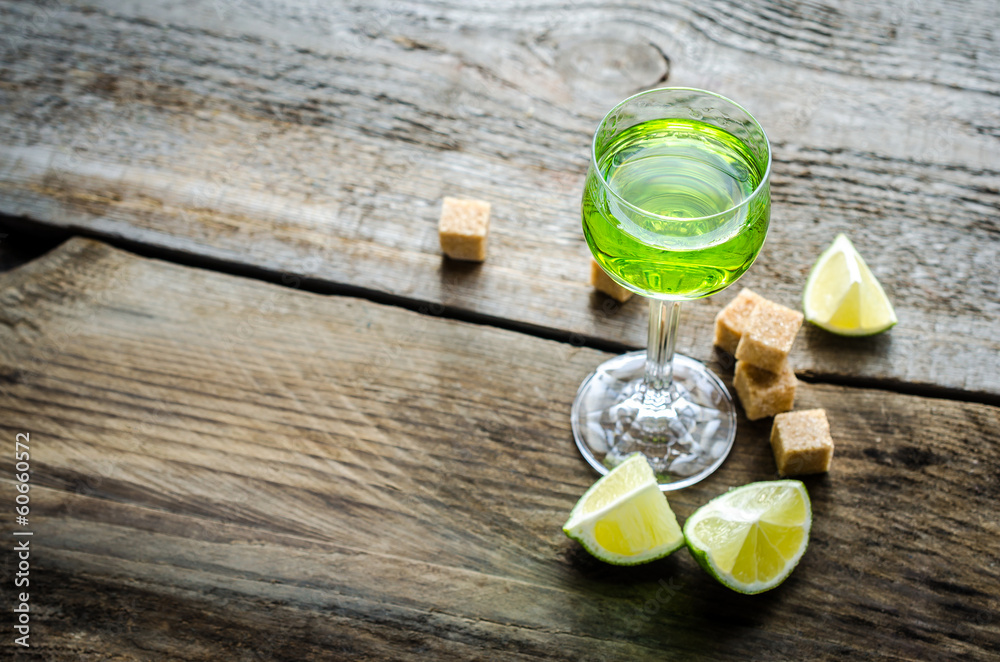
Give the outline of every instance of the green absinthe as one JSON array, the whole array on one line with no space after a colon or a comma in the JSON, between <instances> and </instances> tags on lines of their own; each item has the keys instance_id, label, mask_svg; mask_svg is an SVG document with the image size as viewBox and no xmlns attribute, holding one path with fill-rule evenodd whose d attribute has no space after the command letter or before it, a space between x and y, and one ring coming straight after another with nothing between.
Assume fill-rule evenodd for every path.
<instances>
[{"instance_id":1,"label":"green absinthe","mask_svg":"<svg viewBox=\"0 0 1000 662\"><path fill-rule=\"evenodd\" d=\"M766 168L745 143L724 130L701 121L685 119L650 120L626 129L603 148L597 163L598 173L591 168L585 187L582 206L584 234L595 258L619 283L645 296L677 300L695 299L719 292L740 277L756 259L766 236L770 210L770 191L766 183L753 199L743 205L764 178Z\"/></svg>"}]
</instances>

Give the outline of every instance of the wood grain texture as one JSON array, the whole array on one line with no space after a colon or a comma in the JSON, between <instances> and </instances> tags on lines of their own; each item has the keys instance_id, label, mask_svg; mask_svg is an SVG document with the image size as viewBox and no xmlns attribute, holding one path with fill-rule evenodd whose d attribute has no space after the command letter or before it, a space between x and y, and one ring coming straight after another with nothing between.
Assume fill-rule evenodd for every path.
<instances>
[{"instance_id":1,"label":"wood grain texture","mask_svg":"<svg viewBox=\"0 0 1000 662\"><path fill-rule=\"evenodd\" d=\"M37 609L31 659L637 660L650 659L993 659L1000 651L996 500L1000 497L1000 412L996 407L826 385L801 385L798 407L827 407L837 449L831 474L807 479L815 514L810 547L794 574L780 589L755 597L732 594L703 573L685 551L647 566L617 569L591 559L559 531L569 509L595 477L571 444L568 411L577 384L605 353L343 297L325 297L280 287L140 258L90 240L75 239L36 261L0 276L0 435L30 432L32 448L33 607ZM741 421L735 451L716 475L669 498L680 519L729 486L775 477L766 422ZM13 495L11 457L0 455L3 499Z\"/></svg>"},{"instance_id":2,"label":"wood grain texture","mask_svg":"<svg viewBox=\"0 0 1000 662\"><path fill-rule=\"evenodd\" d=\"M288 272L539 328L642 346L646 312L638 299L620 309L586 286L588 252L579 230L578 205L592 131L603 113L627 94L664 83L714 89L741 102L759 118L774 142L773 219L767 246L743 283L786 305L796 306L809 268L822 249L842 230L852 237L893 299L901 322L890 334L864 341L844 341L808 327L792 356L799 374L835 381L859 380L912 391L937 386L993 403L1000 395L1000 296L996 267L1000 254L1000 49L993 28L1000 18L996 2L791 3L771 0L656 3L496 2L483 5L406 0L359 5L255 0L150 3L80 0L43 6L0 1L0 19L8 36L0 76L0 213L230 263ZM477 196L494 204L490 259L479 268L442 262L434 231L443 195ZM731 295L686 305L680 350L706 360L712 315Z\"/></svg>"}]
</instances>

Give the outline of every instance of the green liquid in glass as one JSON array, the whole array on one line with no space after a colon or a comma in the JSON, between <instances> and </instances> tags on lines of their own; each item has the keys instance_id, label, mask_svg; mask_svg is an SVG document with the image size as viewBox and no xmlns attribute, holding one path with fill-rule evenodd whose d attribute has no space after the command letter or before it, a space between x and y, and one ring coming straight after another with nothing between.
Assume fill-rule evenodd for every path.
<instances>
[{"instance_id":1,"label":"green liquid in glass","mask_svg":"<svg viewBox=\"0 0 1000 662\"><path fill-rule=\"evenodd\" d=\"M594 256L610 275L627 288L649 297L677 300L697 299L720 291L739 278L754 262L763 244L768 227L770 207L769 186L765 186L749 203L724 214L749 198L765 175L766 163L759 163L746 145L732 134L701 121L684 119L661 119L648 121L626 129L600 150L597 173L592 167L586 182L582 206L584 234ZM618 197L610 194L602 184L601 177Z\"/></svg>"}]
</instances>

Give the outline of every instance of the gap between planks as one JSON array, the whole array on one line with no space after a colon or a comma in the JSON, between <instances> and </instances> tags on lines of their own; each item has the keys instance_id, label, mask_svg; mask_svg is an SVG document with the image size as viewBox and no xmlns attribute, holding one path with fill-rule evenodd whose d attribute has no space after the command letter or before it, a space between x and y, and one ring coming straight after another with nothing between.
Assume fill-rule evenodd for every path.
<instances>
[{"instance_id":1,"label":"gap between planks","mask_svg":"<svg viewBox=\"0 0 1000 662\"><path fill-rule=\"evenodd\" d=\"M274 270L184 251L155 246L119 236L112 236L82 228L68 229L37 220L0 214L0 235L6 229L33 241L48 242L50 250L75 236L93 239L146 258L156 259L188 267L232 275L273 284L290 289L331 296L346 296L401 308L423 315L485 326L614 354L618 354L644 348L621 342L608 341L599 337L547 327L412 298L354 285L323 280L291 272ZM877 390L900 394L995 406L1000 406L1000 395L924 383L906 382L900 380L842 376L807 371L795 373L798 378L810 384L823 384Z\"/></svg>"}]
</instances>

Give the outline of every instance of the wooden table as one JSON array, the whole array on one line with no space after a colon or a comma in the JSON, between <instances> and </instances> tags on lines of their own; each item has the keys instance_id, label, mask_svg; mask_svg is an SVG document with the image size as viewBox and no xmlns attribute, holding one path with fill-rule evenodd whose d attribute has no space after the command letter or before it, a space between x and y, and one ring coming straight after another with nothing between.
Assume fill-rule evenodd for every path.
<instances>
[{"instance_id":1,"label":"wooden table","mask_svg":"<svg viewBox=\"0 0 1000 662\"><path fill-rule=\"evenodd\" d=\"M388 2L354 5L285 0L0 2L0 363L0 496L14 509L16 434L30 434L30 518L24 527L9 516L0 572L7 622L22 590L30 592L30 649L18 646L10 623L0 646L14 660L289 660L996 659L1000 652L1000 277L1000 10L993 0L868 3L707 2ZM591 290L577 211L591 133L604 112L627 94L663 84L709 88L741 101L768 130L774 149L772 224L766 247L743 284L795 307L811 263L838 232L848 232L888 291L901 321L888 335L848 341L807 326L791 357L802 380L795 407L826 407L838 448L831 473L806 479L816 513L809 549L790 580L771 593L741 597L714 583L684 551L647 566L619 569L593 560L559 531L570 508L595 477L572 445L568 409L579 383L602 359L644 343L645 308L638 299L620 306ZM740 418L735 450L717 474L669 497L680 520L729 487L776 476L765 422ZM436 223L443 195L478 197L494 204L489 260L478 267L450 263L437 250ZM685 306L679 350L709 363L731 384L731 364L711 348L711 321L730 292ZM30 588L15 589L18 567L9 532L30 530Z\"/></svg>"}]
</instances>

